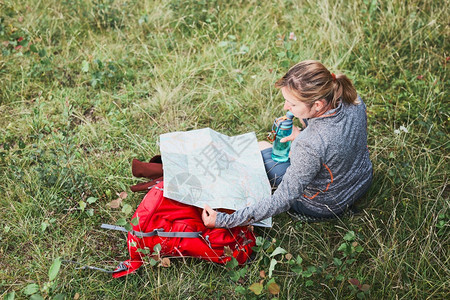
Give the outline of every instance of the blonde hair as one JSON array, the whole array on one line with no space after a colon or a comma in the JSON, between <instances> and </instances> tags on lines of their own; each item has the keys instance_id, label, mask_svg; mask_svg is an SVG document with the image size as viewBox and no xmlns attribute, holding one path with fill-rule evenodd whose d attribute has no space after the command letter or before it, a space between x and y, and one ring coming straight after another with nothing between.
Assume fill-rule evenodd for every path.
<instances>
[{"instance_id":1,"label":"blonde hair","mask_svg":"<svg viewBox=\"0 0 450 300\"><path fill-rule=\"evenodd\" d=\"M349 104L358 104L357 93L351 81L344 74L335 75L319 62L311 60L307 60L299 63L290 68L288 72L274 84L278 88L286 87L298 100L306 103L312 106L317 100L325 99L327 103L327 107L336 108L340 100Z\"/></svg>"}]
</instances>

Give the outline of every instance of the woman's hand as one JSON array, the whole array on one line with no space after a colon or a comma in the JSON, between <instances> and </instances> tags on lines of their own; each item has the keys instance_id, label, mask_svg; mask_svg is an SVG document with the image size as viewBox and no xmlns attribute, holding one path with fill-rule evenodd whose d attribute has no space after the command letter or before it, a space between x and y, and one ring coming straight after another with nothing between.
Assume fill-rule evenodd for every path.
<instances>
[{"instance_id":1,"label":"woman's hand","mask_svg":"<svg viewBox=\"0 0 450 300\"><path fill-rule=\"evenodd\" d=\"M215 226L216 219L217 215L217 212L210 207L209 205L205 204L204 207L204 209L202 213L202 218L204 225L208 228L214 228Z\"/></svg>"},{"instance_id":2,"label":"woman's hand","mask_svg":"<svg viewBox=\"0 0 450 300\"><path fill-rule=\"evenodd\" d=\"M289 141L293 141L299 134L300 133L300 129L296 126L293 126L291 135L290 135L286 137L281 139L280 142L284 143Z\"/></svg>"}]
</instances>

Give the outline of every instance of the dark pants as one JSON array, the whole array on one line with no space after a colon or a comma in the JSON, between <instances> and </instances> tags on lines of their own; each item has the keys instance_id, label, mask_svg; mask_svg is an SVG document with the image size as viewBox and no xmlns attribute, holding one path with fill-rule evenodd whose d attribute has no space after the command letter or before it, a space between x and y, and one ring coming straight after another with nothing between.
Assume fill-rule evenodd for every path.
<instances>
[{"instance_id":1,"label":"dark pants","mask_svg":"<svg viewBox=\"0 0 450 300\"><path fill-rule=\"evenodd\" d=\"M271 156L272 152L272 148L268 148L261 151L267 175L272 188L274 189L280 184L285 173L287 169L290 165L290 159L286 162L277 162L273 160Z\"/></svg>"}]
</instances>

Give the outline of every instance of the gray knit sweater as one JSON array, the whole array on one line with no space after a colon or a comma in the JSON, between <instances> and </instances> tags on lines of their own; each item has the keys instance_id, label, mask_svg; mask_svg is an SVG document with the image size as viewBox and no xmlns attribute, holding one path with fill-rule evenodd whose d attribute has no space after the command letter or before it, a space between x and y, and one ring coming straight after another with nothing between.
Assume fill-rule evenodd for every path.
<instances>
[{"instance_id":1,"label":"gray knit sweater","mask_svg":"<svg viewBox=\"0 0 450 300\"><path fill-rule=\"evenodd\" d=\"M292 143L290 155L291 164L287 169L282 181L273 195L260 201L254 205L239 210L231 214L218 213L215 225L217 227L232 227L249 224L289 210L296 201L301 201L306 208L324 216L331 216L340 213L366 192L371 184L372 176L372 167L367 146L367 125L366 108L364 102L359 98L360 103L356 105L341 104L335 109L329 111L320 117L308 119L308 125L297 137Z\"/></svg>"}]
</instances>

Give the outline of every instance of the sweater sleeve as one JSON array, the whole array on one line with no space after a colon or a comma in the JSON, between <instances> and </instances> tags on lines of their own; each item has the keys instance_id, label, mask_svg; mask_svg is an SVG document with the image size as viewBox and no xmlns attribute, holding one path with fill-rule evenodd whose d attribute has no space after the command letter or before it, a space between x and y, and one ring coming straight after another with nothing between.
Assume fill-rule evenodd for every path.
<instances>
[{"instance_id":1,"label":"sweater sleeve","mask_svg":"<svg viewBox=\"0 0 450 300\"><path fill-rule=\"evenodd\" d=\"M218 213L216 220L215 227L223 227L230 228L250 224L289 210L293 203L299 199L302 194L305 187L312 181L319 171L321 167L321 159L317 150L309 143L301 141L295 143L295 148L291 150L291 156L290 158L291 164L287 169L282 181L272 196L262 199L253 205L236 211L232 214Z\"/></svg>"}]
</instances>

